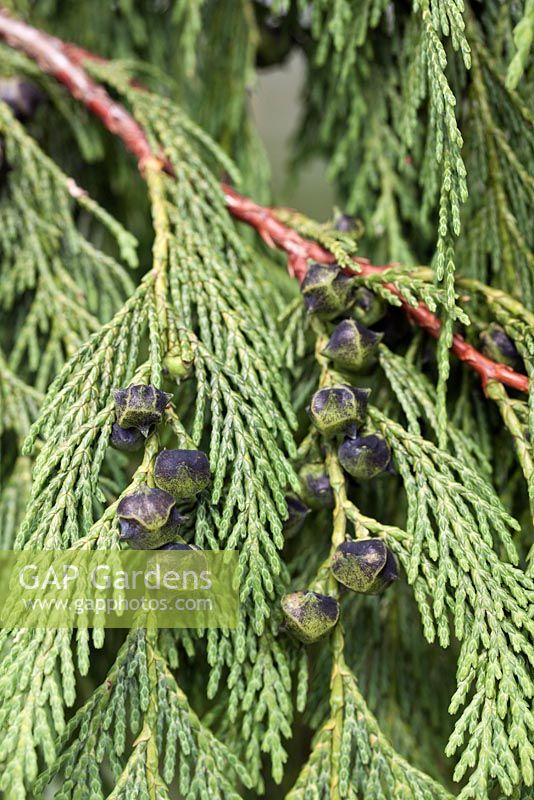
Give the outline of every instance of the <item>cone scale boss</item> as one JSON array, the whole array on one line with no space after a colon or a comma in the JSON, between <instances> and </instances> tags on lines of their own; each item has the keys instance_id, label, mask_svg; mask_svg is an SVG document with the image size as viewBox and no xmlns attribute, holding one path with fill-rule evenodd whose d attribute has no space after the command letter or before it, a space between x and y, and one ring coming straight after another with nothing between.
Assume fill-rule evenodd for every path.
<instances>
[{"instance_id":1,"label":"cone scale boss","mask_svg":"<svg viewBox=\"0 0 534 800\"><path fill-rule=\"evenodd\" d=\"M324 436L329 437L339 434L355 435L357 431L365 421L370 390L353 387L346 385L337 385L319 390L312 397L308 413L314 425Z\"/></svg>"},{"instance_id":2,"label":"cone scale boss","mask_svg":"<svg viewBox=\"0 0 534 800\"><path fill-rule=\"evenodd\" d=\"M123 428L136 428L146 437L149 433L152 426L161 422L164 411L173 396L166 393L151 385L137 384L116 390L115 395L115 403L116 421Z\"/></svg>"},{"instance_id":3,"label":"cone scale boss","mask_svg":"<svg viewBox=\"0 0 534 800\"><path fill-rule=\"evenodd\" d=\"M331 571L337 581L347 588L357 593L370 594L380 594L398 578L397 564L394 556L381 539L374 538L347 541L337 547L331 559Z\"/></svg>"},{"instance_id":4,"label":"cone scale boss","mask_svg":"<svg viewBox=\"0 0 534 800\"><path fill-rule=\"evenodd\" d=\"M314 592L310 590L305 590L287 594L283 597L281 602L284 619L284 627L294 638L305 644L313 644L327 635L337 623L339 618L339 605L334 597Z\"/></svg>"},{"instance_id":5,"label":"cone scale boss","mask_svg":"<svg viewBox=\"0 0 534 800\"><path fill-rule=\"evenodd\" d=\"M354 371L359 370L371 362L376 353L379 344L382 338L382 334L372 331L353 319L347 319L338 324L332 333L323 353L329 359L339 368Z\"/></svg>"},{"instance_id":6,"label":"cone scale boss","mask_svg":"<svg viewBox=\"0 0 534 800\"><path fill-rule=\"evenodd\" d=\"M210 474L209 461L205 452L198 450L167 449L160 452L157 456L154 467L154 479L157 486L168 492L176 498L182 500L187 500L191 499L208 486L210 481Z\"/></svg>"},{"instance_id":7,"label":"cone scale boss","mask_svg":"<svg viewBox=\"0 0 534 800\"><path fill-rule=\"evenodd\" d=\"M157 488L151 488L142 484L135 492L124 497L118 505L117 510L121 532L120 539L135 549L155 549L175 540L184 520L175 505L175 500L169 493Z\"/></svg>"}]
</instances>

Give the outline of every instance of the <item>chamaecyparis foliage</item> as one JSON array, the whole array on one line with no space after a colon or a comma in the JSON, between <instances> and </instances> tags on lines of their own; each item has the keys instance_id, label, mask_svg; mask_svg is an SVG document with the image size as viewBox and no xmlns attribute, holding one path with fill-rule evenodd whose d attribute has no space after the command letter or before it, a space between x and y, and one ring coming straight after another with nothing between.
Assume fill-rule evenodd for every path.
<instances>
[{"instance_id":1,"label":"chamaecyparis foliage","mask_svg":"<svg viewBox=\"0 0 534 800\"><path fill-rule=\"evenodd\" d=\"M25 130L0 102L0 132L10 170L0 178L1 236L2 311L0 386L3 452L0 501L1 546L117 548L116 503L149 475L159 447L196 445L209 452L214 482L188 519L184 536L204 548L237 547L241 554L243 616L236 632L162 632L158 639L132 632L118 655L100 631L2 633L0 762L2 790L8 798L80 795L117 798L187 796L256 796L263 791L289 797L440 798L531 797L533 757L532 541L534 400L491 383L484 398L474 374L451 359L446 399L447 346L454 323L474 344L489 321L498 321L518 348L522 369L532 376L534 352L532 305L532 125L529 52L530 5L433 1L401 5L375 0L256 3L134 3L15 5L14 13L121 63L89 69L126 103L146 131L155 150L171 162L173 177L148 163L143 182L118 147L53 81L5 46L0 52L7 71L32 76L49 96L44 113ZM356 279L389 306L377 365L356 381L373 389L366 432L383 433L392 448L396 475L352 487L343 505L347 531L382 536L401 562L403 585L379 600L348 595L341 601L345 645L327 640L307 653L279 630L278 598L288 585L301 589L323 580L333 523L331 511L313 512L296 538L284 540L285 491L299 490L294 471L307 461L323 461L324 448L303 414L323 369L314 354L318 334L275 259L230 222L217 180L239 179L227 153L238 165L243 186L258 199L265 195L268 169L246 100L257 65L279 63L298 49L308 64L300 133L294 138L298 163L317 150L325 155L342 207L365 223L346 235L286 210L279 217L328 249L346 266L357 253L403 264L381 274ZM174 395L162 427L135 461L108 449L115 387L152 380ZM422 299L445 320L437 357L426 334L409 327L386 280L414 304ZM127 226L129 233L71 182L71 173ZM138 273L123 268L134 264L134 232L141 246ZM152 93L131 89L131 76L150 83ZM337 502L344 491L331 456ZM75 668L93 680L85 688L75 682Z\"/></svg>"},{"instance_id":2,"label":"chamaecyparis foliage","mask_svg":"<svg viewBox=\"0 0 534 800\"><path fill-rule=\"evenodd\" d=\"M110 776L104 777L99 766L105 762L110 766L113 791L109 797L119 798L168 797L168 786L176 775L181 793L189 798L240 798L235 786L240 782L246 786L250 784L250 778L231 750L219 742L193 711L164 658L154 648L153 638L144 631L131 631L104 683L95 690L87 702L66 725L58 742L61 755L54 761L53 766L39 777L34 789L34 798L44 797L46 785L60 772L63 777L60 790L54 795L61 799L102 797ZM135 737L132 752L127 756L129 735ZM162 760L162 778L158 773L158 762Z\"/></svg>"},{"instance_id":3,"label":"chamaecyparis foliage","mask_svg":"<svg viewBox=\"0 0 534 800\"><path fill-rule=\"evenodd\" d=\"M170 421L178 436L208 448L212 465L212 493L199 504L191 534L200 546L239 548L244 619L237 636L227 637L230 661L234 664L239 701L244 704L241 672L246 671L257 649L256 637L262 632L284 573L278 550L282 545L281 522L286 512L283 492L288 484L297 487L295 476L276 439L280 438L290 452L293 447L290 425L294 423L284 378L275 366L282 361L267 305L269 293L252 279L254 272L250 251L229 228L219 187L188 141L192 133L213 157L221 158L207 138L178 111L160 98L139 94L139 109L147 108L176 176L173 180L155 170L147 176L152 204L155 233L153 268L114 317L91 336L63 368L52 385L26 445L27 453L38 442L30 504L15 543L25 547L69 547L86 536L91 546L117 546L116 503L102 515L96 501L104 501L100 474L109 455L108 443L113 415L113 389L134 380L161 384L163 372L174 377L192 368L195 381L179 397L183 417L191 431L189 437L174 415ZM268 660L255 686L261 695L263 679L287 686L280 698L281 712L270 716L288 737L289 693L287 656ZM147 443L144 462L137 474L147 473L157 440L155 435ZM282 748L280 736L275 736L271 747L273 756ZM149 359L141 360L141 346L146 335ZM177 125L165 128L162 121L173 113ZM9 746L18 742L13 738L7 744L6 755L14 755ZM226 648L224 640L218 646L220 656ZM262 738L256 728L252 735Z\"/></svg>"}]
</instances>

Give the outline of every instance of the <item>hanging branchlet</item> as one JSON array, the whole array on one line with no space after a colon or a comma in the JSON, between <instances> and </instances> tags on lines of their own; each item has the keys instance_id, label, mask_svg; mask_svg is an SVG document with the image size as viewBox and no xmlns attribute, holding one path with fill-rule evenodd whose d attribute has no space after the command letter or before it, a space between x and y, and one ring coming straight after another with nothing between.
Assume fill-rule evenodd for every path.
<instances>
[{"instance_id":1,"label":"hanging branchlet","mask_svg":"<svg viewBox=\"0 0 534 800\"><path fill-rule=\"evenodd\" d=\"M35 799L44 797L46 788L59 773L64 775L62 794L66 799L104 792L106 783L105 764L110 769L114 780L114 795L118 798L130 798L132 783L140 792L160 798L168 798L168 786L176 775L181 793L192 798L214 797L238 799L241 795L239 785L250 786L250 779L245 769L232 752L205 727L192 709L165 661L154 646L154 635L141 630L130 633L105 681L67 724L58 743L61 754L52 767L41 774L34 788Z\"/></svg>"},{"instance_id":2,"label":"hanging branchlet","mask_svg":"<svg viewBox=\"0 0 534 800\"><path fill-rule=\"evenodd\" d=\"M200 547L240 549L241 594L244 618L250 620L257 637L264 629L273 601L286 577L278 550L283 544L282 522L287 514L285 491L299 486L286 454L294 452L291 428L295 424L284 377L276 365L282 361L272 320L250 266L252 254L228 224L224 199L214 178L191 143L191 136L208 160L219 159L229 170L233 168L199 129L165 99L133 90L120 80L115 88L123 90L173 168L174 178L164 174L158 161L145 162L145 174L152 206L155 234L153 267L110 322L104 325L70 359L54 381L26 443L27 453L39 443L30 507L17 538L17 547L118 546L119 519L125 519L124 497L133 497L146 479L162 481L154 451L158 434L151 420L138 428L148 437L143 462L129 487L121 487L121 497L102 513L96 501L105 500L99 483L114 424L138 425L125 411L131 387L150 384L156 392L164 384L195 382L196 403L192 415L187 416L187 403L182 403L192 446L203 446L209 457L210 490L201 497L189 522L189 534ZM276 711L280 731L269 749L275 764L283 762L282 737L289 735L287 697L276 699L286 711ZM224 639L238 678L249 668L247 659L252 640L245 651L238 636ZM212 662L214 686L226 657L221 647L217 661ZM281 659L270 661L270 674L279 676L284 667ZM248 696L238 690L240 714L247 714ZM148 361L141 362L143 336L148 335ZM145 526L136 519L127 523ZM177 123L169 126L170 114Z\"/></svg>"},{"instance_id":3,"label":"hanging branchlet","mask_svg":"<svg viewBox=\"0 0 534 800\"><path fill-rule=\"evenodd\" d=\"M124 268L111 256L95 247L81 232L74 215L80 212L91 222L102 225L116 242L122 258L133 267L136 263L135 240L49 159L14 118L5 104L0 103L0 134L10 168L0 201L3 221L0 233L0 250L3 274L0 300L5 312L13 312L24 296L24 315L18 321L10 344L9 363L11 368L28 377L34 375L37 388L44 390L65 361L122 303L125 297L133 291L133 284ZM30 291L31 302L25 302Z\"/></svg>"},{"instance_id":4,"label":"hanging branchlet","mask_svg":"<svg viewBox=\"0 0 534 800\"><path fill-rule=\"evenodd\" d=\"M485 800L498 794L528 800L533 782L534 553L526 496L534 510L534 364L531 205L532 116L518 78L526 68L529 10L438 0L417 0L411 5L338 2L239 4L229 13L198 1L156 11L154 31L136 8L114 16L97 48L116 52L113 34L120 32L122 53L153 55L152 64L163 64L170 42L187 78L178 88L137 61L107 62L0 12L8 71L36 79L69 126L85 160L104 157L104 138L113 133L137 160L139 188L148 196L154 239L151 266L135 287L118 260L135 265L135 240L54 164L27 133L24 90L0 103L1 302L10 320L0 352L0 435L10 448L0 475L0 546L115 550L122 547L239 550L241 613L237 630L131 632L101 686L74 712L77 674L88 675L94 650L104 645L104 630L0 632L0 789L8 800L46 797L58 787L62 800L110 795L118 800L168 800L174 788L189 798L236 798L266 791L266 774L282 783L297 709L314 734L311 751L288 798L453 800L447 787L458 781L458 800ZM238 156L247 187L265 187L265 163L246 108L254 63L277 36L280 58L301 47L308 63L298 159L321 152L344 208L322 225L297 212L263 206L236 190L240 176L226 153ZM229 214L287 257L289 278L265 247L254 249ZM121 196L119 173L129 176L127 162L111 166L105 181ZM107 129L96 134L75 111L76 99ZM64 15L49 4L32 12L49 23ZM179 664L188 686L189 700L172 672ZM142 89L139 78L164 88L164 96ZM165 24L164 47L153 33Z\"/></svg>"},{"instance_id":5,"label":"hanging branchlet","mask_svg":"<svg viewBox=\"0 0 534 800\"><path fill-rule=\"evenodd\" d=\"M484 465L470 440L449 423L447 437L454 455L421 436L421 422L424 418L440 443L440 424L428 381L401 357L394 355L383 345L379 345L379 361L409 424L409 431L371 404L367 412L374 433L362 437L363 418L353 422L354 431L315 423L318 433L328 438L329 481L334 493L333 548L328 559L333 578L355 592L381 593L397 576L396 557L402 564L420 610L425 635L430 642L437 638L444 648L450 644L450 613L456 637L461 641L457 675L458 686L450 705L451 714L464 708L446 748L449 755L463 750L454 773L457 781L472 769L460 797L473 798L495 778L505 792L521 779L529 785L533 778L528 765L532 759L525 718L534 689L530 641L532 626L527 611L534 597L533 581L514 565L519 562L511 534L521 527L509 514L484 476ZM407 496L406 530L383 524L364 515L347 496L341 466L360 483L381 474L392 459ZM308 769L326 787L325 773L330 764L330 796L350 796L348 786L338 795L336 768L342 724L343 696L337 696L337 715L324 727L300 780L308 781ZM327 323L314 320L313 327L317 336L316 351L322 369L319 394L334 391L343 374L333 371L323 347ZM293 598L306 599L308 593L318 603L328 584L322 566L314 583L287 599L293 607ZM308 618L304 612L287 626L304 642L314 641L312 634L299 635ZM477 729L463 748L466 725L476 719ZM346 436L337 456L333 437ZM345 541L348 525L354 525L354 540ZM329 760L323 761L317 754L330 747ZM482 731L492 725L492 737L483 739ZM503 632L503 625L513 637L513 647ZM343 639L335 626L333 642ZM503 765L496 774L489 765L496 763ZM489 664L500 664L499 672L492 672ZM334 672L336 676L336 648L334 644ZM341 690L339 676L334 683ZM469 693L475 688L475 700ZM481 683L476 676L485 675ZM497 554L502 549L504 560Z\"/></svg>"},{"instance_id":6,"label":"hanging branchlet","mask_svg":"<svg viewBox=\"0 0 534 800\"><path fill-rule=\"evenodd\" d=\"M338 604L339 586L343 585L355 592L376 593L384 590L397 576L395 557L381 538L367 538L368 530L360 519L359 511L347 497L346 478L336 455L335 446L330 439L327 448L327 471L334 498L332 539L330 554L307 589L287 594L282 602L286 630L294 638L307 645L326 638L331 646L332 654L329 717L315 736L310 756L288 798L305 798L312 789L317 797L338 800L370 793L376 798L387 798L393 781L397 791L449 799L449 793L423 773L416 770L395 751L381 730L365 701L344 656L343 609L352 600L349 595L340 609ZM322 369L320 384L324 393L335 378L329 372L328 361L322 352L325 333L317 322L314 327L318 334L316 350ZM354 524L354 540L348 539L350 523ZM387 532L378 526L375 532L385 538ZM365 422L363 414L357 423L360 428Z\"/></svg>"}]
</instances>

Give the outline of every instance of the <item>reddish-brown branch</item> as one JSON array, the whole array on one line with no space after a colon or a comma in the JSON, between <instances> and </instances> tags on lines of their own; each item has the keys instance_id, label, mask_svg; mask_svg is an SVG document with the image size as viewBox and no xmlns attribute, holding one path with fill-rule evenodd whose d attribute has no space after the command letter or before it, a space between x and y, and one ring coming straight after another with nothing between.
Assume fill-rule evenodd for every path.
<instances>
[{"instance_id":1,"label":"reddish-brown branch","mask_svg":"<svg viewBox=\"0 0 534 800\"><path fill-rule=\"evenodd\" d=\"M277 218L275 210L258 205L248 198L243 197L230 187L223 185L229 210L234 216L255 228L269 246L279 248L287 253L291 271L300 282L305 277L308 260L314 260L323 263L332 263L336 260L330 252L315 242L304 238ZM451 348L460 360L472 367L480 375L484 389L488 381L495 380L518 390L528 391L528 378L505 365L490 360L465 341L464 337L455 334ZM386 282L385 286L399 298L406 313L412 321L435 338L439 338L441 325L439 320L423 302L414 307L409 304L393 284ZM367 259L355 257L358 267L353 274L368 275L384 272L390 265L379 266L371 264Z\"/></svg>"},{"instance_id":2,"label":"reddish-brown branch","mask_svg":"<svg viewBox=\"0 0 534 800\"><path fill-rule=\"evenodd\" d=\"M172 168L162 155L153 152L145 132L125 108L111 98L104 88L93 81L82 66L85 60L105 60L81 48L64 42L11 17L6 11L0 9L0 37L35 61L43 71L53 76L94 115L98 117L108 130L122 140L126 148L136 157L139 169L143 172L148 163L159 164L162 169L172 174ZM280 249L287 254L290 272L301 282L305 276L309 260L332 264L336 259L331 253L316 242L303 237L277 217L276 209L261 206L236 192L232 187L223 183L222 187L229 212L236 218L252 226L269 246ZM495 380L515 389L528 392L528 378L506 366L488 359L457 334L453 337L452 350L460 360L467 364L480 375L484 389L490 380ZM398 296L406 313L412 321L435 338L440 337L440 320L422 303L415 307L408 303L393 284L385 282L386 286ZM358 267L353 271L365 276L385 271L389 265L381 266L373 265L366 259L354 257Z\"/></svg>"}]
</instances>

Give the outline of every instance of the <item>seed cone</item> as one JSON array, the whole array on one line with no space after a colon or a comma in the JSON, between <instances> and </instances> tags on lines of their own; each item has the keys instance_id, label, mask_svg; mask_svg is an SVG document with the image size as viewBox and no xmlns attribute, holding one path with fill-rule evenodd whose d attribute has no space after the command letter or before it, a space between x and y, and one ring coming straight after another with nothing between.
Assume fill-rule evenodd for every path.
<instances>
[{"instance_id":1,"label":"seed cone","mask_svg":"<svg viewBox=\"0 0 534 800\"><path fill-rule=\"evenodd\" d=\"M117 514L120 520L121 534L120 539L128 543L133 549L155 549L175 539L184 519L175 506L174 498L168 493L157 488L153 488L143 485L135 492L123 498L118 505Z\"/></svg>"},{"instance_id":2,"label":"seed cone","mask_svg":"<svg viewBox=\"0 0 534 800\"><path fill-rule=\"evenodd\" d=\"M140 384L118 389L115 393L115 400L116 418L119 425L124 428L137 428L147 437L151 426L160 422L164 411L172 396L151 385Z\"/></svg>"},{"instance_id":3,"label":"seed cone","mask_svg":"<svg viewBox=\"0 0 534 800\"><path fill-rule=\"evenodd\" d=\"M24 79L17 77L9 77L7 78L0 78L0 100L6 103L11 109L17 119L21 122L25 123L31 120L40 104L46 100L46 96L38 86Z\"/></svg>"},{"instance_id":4,"label":"seed cone","mask_svg":"<svg viewBox=\"0 0 534 800\"><path fill-rule=\"evenodd\" d=\"M354 302L352 314L355 319L363 325L368 326L374 324L384 317L387 311L387 304L379 297L365 287L359 287L354 294Z\"/></svg>"},{"instance_id":5,"label":"seed cone","mask_svg":"<svg viewBox=\"0 0 534 800\"><path fill-rule=\"evenodd\" d=\"M320 463L305 464L300 471L299 475L302 485L302 497L306 504L311 508L317 510L334 507L334 497L332 487L324 464Z\"/></svg>"},{"instance_id":6,"label":"seed cone","mask_svg":"<svg viewBox=\"0 0 534 800\"><path fill-rule=\"evenodd\" d=\"M521 368L521 358L513 342L508 336L502 327L496 323L491 323L486 329L480 333L480 339L482 343L482 351L487 357L516 369Z\"/></svg>"},{"instance_id":7,"label":"seed cone","mask_svg":"<svg viewBox=\"0 0 534 800\"><path fill-rule=\"evenodd\" d=\"M191 372L193 361L183 355L181 348L172 348L165 357L163 364L171 378L183 379L189 376Z\"/></svg>"},{"instance_id":8,"label":"seed cone","mask_svg":"<svg viewBox=\"0 0 534 800\"><path fill-rule=\"evenodd\" d=\"M337 581L352 591L367 594L379 594L398 578L397 564L393 555L382 540L374 538L347 541L337 547L333 555L331 563L331 570Z\"/></svg>"},{"instance_id":9,"label":"seed cone","mask_svg":"<svg viewBox=\"0 0 534 800\"><path fill-rule=\"evenodd\" d=\"M181 500L191 499L208 485L210 480L210 473L208 457L202 450L177 450L163 450L157 456L154 468L154 477L156 485Z\"/></svg>"},{"instance_id":10,"label":"seed cone","mask_svg":"<svg viewBox=\"0 0 534 800\"><path fill-rule=\"evenodd\" d=\"M382 334L376 333L365 327L352 318L342 321L334 330L323 352L329 358L340 368L356 371L360 369L371 361L382 338Z\"/></svg>"},{"instance_id":11,"label":"seed cone","mask_svg":"<svg viewBox=\"0 0 534 800\"><path fill-rule=\"evenodd\" d=\"M126 452L133 452L138 450L143 446L144 438L142 433L136 428L123 428L117 423L113 423L110 439L110 445L115 449Z\"/></svg>"},{"instance_id":12,"label":"seed cone","mask_svg":"<svg viewBox=\"0 0 534 800\"><path fill-rule=\"evenodd\" d=\"M321 639L335 626L339 618L339 605L334 597L306 590L287 594L282 599L281 604L284 615L285 629L300 641L306 644L311 644Z\"/></svg>"},{"instance_id":13,"label":"seed cone","mask_svg":"<svg viewBox=\"0 0 534 800\"><path fill-rule=\"evenodd\" d=\"M350 307L351 301L351 295L352 279L346 275L335 265L324 265L315 263L310 265L301 287L304 303L308 313L314 314L323 319L330 319L340 315Z\"/></svg>"},{"instance_id":14,"label":"seed cone","mask_svg":"<svg viewBox=\"0 0 534 800\"><path fill-rule=\"evenodd\" d=\"M164 550L191 551L199 551L202 549L197 546L193 544L189 544L177 542L170 542L157 549Z\"/></svg>"},{"instance_id":15,"label":"seed cone","mask_svg":"<svg viewBox=\"0 0 534 800\"><path fill-rule=\"evenodd\" d=\"M283 525L283 529L285 534L288 538L295 535L302 527L306 518L310 513L310 509L300 498L292 494L285 496L288 512L288 516Z\"/></svg>"},{"instance_id":16,"label":"seed cone","mask_svg":"<svg viewBox=\"0 0 534 800\"><path fill-rule=\"evenodd\" d=\"M341 433L355 435L358 428L363 424L367 411L367 407L370 390L357 388L346 385L338 385L320 390L313 395L308 412L311 419L320 432L329 437Z\"/></svg>"},{"instance_id":17,"label":"seed cone","mask_svg":"<svg viewBox=\"0 0 534 800\"><path fill-rule=\"evenodd\" d=\"M356 231L358 227L358 222L356 217L346 214L340 214L335 222L335 229L340 232L349 233Z\"/></svg>"},{"instance_id":18,"label":"seed cone","mask_svg":"<svg viewBox=\"0 0 534 800\"><path fill-rule=\"evenodd\" d=\"M353 477L359 480L370 480L388 468L391 458L391 451L385 440L375 435L370 435L353 439L347 438L340 446L338 452L339 461L344 469Z\"/></svg>"}]
</instances>

